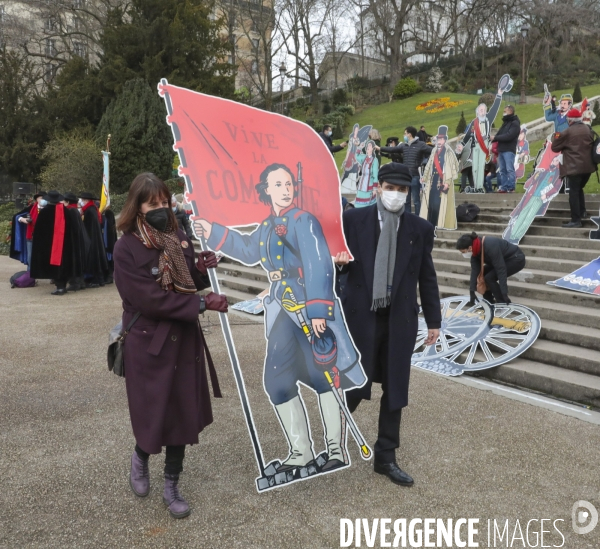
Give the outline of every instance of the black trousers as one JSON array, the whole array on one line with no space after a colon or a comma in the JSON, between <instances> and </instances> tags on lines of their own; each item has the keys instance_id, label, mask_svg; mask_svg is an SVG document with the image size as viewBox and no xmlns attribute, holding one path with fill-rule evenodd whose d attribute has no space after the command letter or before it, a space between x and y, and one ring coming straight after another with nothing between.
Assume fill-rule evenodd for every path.
<instances>
[{"instance_id":1,"label":"black trousers","mask_svg":"<svg viewBox=\"0 0 600 549\"><path fill-rule=\"evenodd\" d=\"M375 336L375 371L373 377L373 381L382 383L382 395L380 403L378 426L378 434L374 449L375 462L382 464L396 461L395 451L399 446L400 427L402 407L396 410L390 410L389 394L387 390L388 349L389 339L389 317L385 315L378 315ZM362 400L352 396L352 390L346 394L347 405L350 412L354 412Z\"/></svg>"},{"instance_id":2,"label":"black trousers","mask_svg":"<svg viewBox=\"0 0 600 549\"><path fill-rule=\"evenodd\" d=\"M498 276L495 269L490 265L485 265L484 270L484 278L489 291L491 291L496 302L500 303L504 303L507 296L503 296L498 281ZM511 257L505 260L507 275L508 277L521 271L524 267L526 262L525 256L522 252L518 252Z\"/></svg>"},{"instance_id":3,"label":"black trousers","mask_svg":"<svg viewBox=\"0 0 600 549\"><path fill-rule=\"evenodd\" d=\"M183 462L185 454L185 445L179 446L166 446L166 452L164 472L165 475L179 475L183 469ZM142 460L146 461L149 459L149 455L136 444L135 451Z\"/></svg>"},{"instance_id":4,"label":"black trousers","mask_svg":"<svg viewBox=\"0 0 600 549\"><path fill-rule=\"evenodd\" d=\"M586 210L584 192L583 190L589 179L591 174L580 174L576 175L568 175L569 195L569 202L571 213L571 220L575 222L580 222Z\"/></svg>"},{"instance_id":5,"label":"black trousers","mask_svg":"<svg viewBox=\"0 0 600 549\"><path fill-rule=\"evenodd\" d=\"M472 167L468 167L461 172L461 182L460 191L463 193L467 185L467 181L472 190L474 187L474 181L473 176Z\"/></svg>"}]
</instances>

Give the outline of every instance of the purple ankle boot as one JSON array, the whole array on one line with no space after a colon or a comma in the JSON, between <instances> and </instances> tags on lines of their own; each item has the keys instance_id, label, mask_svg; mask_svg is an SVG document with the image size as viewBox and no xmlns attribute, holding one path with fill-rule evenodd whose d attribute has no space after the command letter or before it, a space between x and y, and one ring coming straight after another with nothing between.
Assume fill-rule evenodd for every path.
<instances>
[{"instance_id":1,"label":"purple ankle boot","mask_svg":"<svg viewBox=\"0 0 600 549\"><path fill-rule=\"evenodd\" d=\"M192 512L188 504L180 494L178 490L178 485L179 475L169 475L165 474L165 479L163 499L163 503L168 506L171 516L178 519L187 517Z\"/></svg>"},{"instance_id":2,"label":"purple ankle boot","mask_svg":"<svg viewBox=\"0 0 600 549\"><path fill-rule=\"evenodd\" d=\"M141 459L138 454L134 450L131 460L131 471L129 479L130 486L135 495L139 497L145 497L149 494L150 488L150 480L149 475L148 462Z\"/></svg>"}]
</instances>

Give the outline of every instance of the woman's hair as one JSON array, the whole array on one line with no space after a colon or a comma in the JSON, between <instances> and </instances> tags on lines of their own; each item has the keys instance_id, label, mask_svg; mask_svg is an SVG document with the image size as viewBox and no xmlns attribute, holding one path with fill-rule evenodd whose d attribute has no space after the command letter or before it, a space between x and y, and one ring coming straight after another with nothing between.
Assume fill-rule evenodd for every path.
<instances>
[{"instance_id":1,"label":"woman's hair","mask_svg":"<svg viewBox=\"0 0 600 549\"><path fill-rule=\"evenodd\" d=\"M126 201L118 219L117 228L124 233L134 232L137 228L137 219L141 205L154 199L158 201L166 200L171 206L171 194L164 182L152 173L143 173L136 176L130 187ZM170 207L169 206L168 211L171 226L177 228L177 222Z\"/></svg>"},{"instance_id":2,"label":"woman's hair","mask_svg":"<svg viewBox=\"0 0 600 549\"><path fill-rule=\"evenodd\" d=\"M376 129L373 128L369 134L369 138L373 140L381 140L381 136L380 132Z\"/></svg>"},{"instance_id":3,"label":"woman's hair","mask_svg":"<svg viewBox=\"0 0 600 549\"><path fill-rule=\"evenodd\" d=\"M456 249L460 250L464 249L468 249L479 236L474 232L470 234L465 234L459 237L456 244Z\"/></svg>"},{"instance_id":4,"label":"woman's hair","mask_svg":"<svg viewBox=\"0 0 600 549\"><path fill-rule=\"evenodd\" d=\"M267 205L272 205L271 197L265 192L268 186L267 178L271 172L282 169L290 175L294 189L294 198L296 197L297 191L297 183L294 175L290 169L286 165L276 163L268 166L261 174L259 183L254 187L258 193L260 201Z\"/></svg>"}]
</instances>

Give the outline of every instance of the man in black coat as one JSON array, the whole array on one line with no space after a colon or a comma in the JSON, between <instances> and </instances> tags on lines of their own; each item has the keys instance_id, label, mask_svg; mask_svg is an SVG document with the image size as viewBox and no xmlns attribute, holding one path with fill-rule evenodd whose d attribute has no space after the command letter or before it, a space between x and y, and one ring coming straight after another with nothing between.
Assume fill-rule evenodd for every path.
<instances>
[{"instance_id":1,"label":"man in black coat","mask_svg":"<svg viewBox=\"0 0 600 549\"><path fill-rule=\"evenodd\" d=\"M88 256L86 264L86 288L96 288L105 284L105 279L108 274L108 265L102 232L101 221L101 216L94 202L95 199L92 193L86 192L82 192L79 196L81 209L83 216L83 223L90 240L90 244Z\"/></svg>"},{"instance_id":2,"label":"man in black coat","mask_svg":"<svg viewBox=\"0 0 600 549\"><path fill-rule=\"evenodd\" d=\"M78 208L78 198L71 192L65 192L63 203L66 208L66 214L71 215L75 229L74 234L76 238L73 247L73 252L78 257L77 261L82 267L79 273L68 280L67 291L77 291L81 289L85 289L85 285L83 275L84 274L90 246L90 241Z\"/></svg>"},{"instance_id":3,"label":"man in black coat","mask_svg":"<svg viewBox=\"0 0 600 549\"><path fill-rule=\"evenodd\" d=\"M324 125L322 132L319 132L319 135L325 143L333 156L333 154L342 150L347 146L347 142L344 142L339 145L333 145L332 136L332 127L329 125Z\"/></svg>"},{"instance_id":4,"label":"man in black coat","mask_svg":"<svg viewBox=\"0 0 600 549\"><path fill-rule=\"evenodd\" d=\"M504 108L503 115L503 124L491 142L498 142L498 165L501 187L498 192L503 193L514 192L516 184L515 162L516 150L519 136L521 129L521 124L513 106L509 105Z\"/></svg>"},{"instance_id":5,"label":"man in black coat","mask_svg":"<svg viewBox=\"0 0 600 549\"><path fill-rule=\"evenodd\" d=\"M388 153L392 154L399 153L403 153L403 163L409 170L412 177L410 193L407 198L407 211L410 212L411 208L411 195L414 208L414 213L418 216L420 212L421 203L420 198L421 187L419 170L425 159L428 159L434 147L428 145L417 137L417 131L415 127L410 126L405 128L404 137L404 142L394 147L375 147L383 153Z\"/></svg>"},{"instance_id":6,"label":"man in black coat","mask_svg":"<svg viewBox=\"0 0 600 549\"><path fill-rule=\"evenodd\" d=\"M31 266L31 278L48 279L53 279L57 289L51 294L61 296L66 294L66 285L68 280L73 277L81 276L82 272L81 256L77 247L77 234L78 228L72 216L62 202L63 198L57 191L49 191L46 196L47 204L39 213L33 235Z\"/></svg>"},{"instance_id":7,"label":"man in black coat","mask_svg":"<svg viewBox=\"0 0 600 549\"><path fill-rule=\"evenodd\" d=\"M428 328L427 346L437 341L441 324L440 302L436 275L431 254L434 240L434 227L427 221L403 210L413 175L405 165L390 162L379 170L379 185L376 205L344 211L343 220L345 237L354 261L350 262L347 252L337 254L335 261L342 273L347 272L348 276L341 298L347 323L354 341L361 354L361 362L368 379L364 387L347 392L347 401L350 411L354 411L362 399L370 399L372 382L381 383L383 393L380 406L378 436L375 446L375 472L388 476L395 484L411 486L414 480L397 466L395 452L399 445L399 431L402 408L407 405L411 360L417 336L419 307L416 289L419 283L421 303Z\"/></svg>"}]
</instances>

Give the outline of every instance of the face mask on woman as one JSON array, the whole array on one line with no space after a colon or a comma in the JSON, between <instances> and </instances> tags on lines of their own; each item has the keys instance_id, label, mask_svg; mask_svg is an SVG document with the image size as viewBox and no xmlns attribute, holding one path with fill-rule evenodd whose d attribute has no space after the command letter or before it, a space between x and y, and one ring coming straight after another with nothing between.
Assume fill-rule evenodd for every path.
<instances>
[{"instance_id":1,"label":"face mask on woman","mask_svg":"<svg viewBox=\"0 0 600 549\"><path fill-rule=\"evenodd\" d=\"M39 204L39 207L45 207L47 205L47 201L45 199L41 199L38 204Z\"/></svg>"},{"instance_id":2,"label":"face mask on woman","mask_svg":"<svg viewBox=\"0 0 600 549\"><path fill-rule=\"evenodd\" d=\"M148 211L145 215L145 219L148 224L154 228L159 231L164 232L167 227L169 219L169 215L168 208L158 208Z\"/></svg>"},{"instance_id":3,"label":"face mask on woman","mask_svg":"<svg viewBox=\"0 0 600 549\"><path fill-rule=\"evenodd\" d=\"M382 191L381 199L382 203L386 209L392 212L396 212L400 210L405 203L407 198L407 193L405 193L394 191Z\"/></svg>"},{"instance_id":4,"label":"face mask on woman","mask_svg":"<svg viewBox=\"0 0 600 549\"><path fill-rule=\"evenodd\" d=\"M177 211L177 206L172 206L172 210L175 214Z\"/></svg>"},{"instance_id":5,"label":"face mask on woman","mask_svg":"<svg viewBox=\"0 0 600 549\"><path fill-rule=\"evenodd\" d=\"M463 257L468 259L472 257L473 254L472 251L468 251L468 252L461 253L461 254Z\"/></svg>"}]
</instances>

